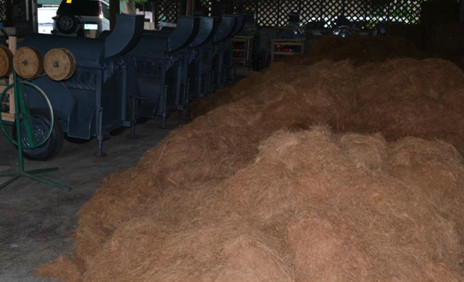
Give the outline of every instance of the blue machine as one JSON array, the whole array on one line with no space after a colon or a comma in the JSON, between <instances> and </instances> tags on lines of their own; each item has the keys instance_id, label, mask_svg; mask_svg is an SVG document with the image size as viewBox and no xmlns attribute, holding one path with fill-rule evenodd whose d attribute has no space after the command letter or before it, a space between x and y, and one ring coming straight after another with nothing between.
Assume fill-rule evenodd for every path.
<instances>
[{"instance_id":1,"label":"blue machine","mask_svg":"<svg viewBox=\"0 0 464 282\"><path fill-rule=\"evenodd\" d=\"M103 140L109 136L111 132L120 128L132 126L134 136L136 120L140 117L154 118L156 115L162 117L162 127L166 127L166 119L171 112L180 110L185 113L192 98L209 96L217 88L225 85L231 77L232 63L232 45L230 39L241 30L243 23L243 16L225 15L218 19L206 17L195 17L179 16L176 28L164 28L158 31L143 31L143 16L118 15L114 31L102 33L98 39L81 38L52 35L34 34L25 38L22 45L35 48L43 54L54 48L66 48L73 54L76 60L76 70L72 77L63 81L55 81L44 75L31 81L46 93L50 100L57 120L56 124L63 134L57 134L75 141L85 141L96 137L98 144L98 156L103 156ZM28 95L28 103L31 107L40 109L45 106L39 95L32 90ZM49 151L47 158L58 152ZM34 151L29 151L29 156L34 157Z\"/></svg>"},{"instance_id":2,"label":"blue machine","mask_svg":"<svg viewBox=\"0 0 464 282\"><path fill-rule=\"evenodd\" d=\"M212 38L206 42L199 51L199 60L195 74L195 86L191 94L191 97L206 97L211 95L217 88L225 86L231 77L231 73L233 66L233 62L232 58L233 52L233 47L231 42L231 38L240 32L243 27L243 17L236 15L224 15L219 19L214 21Z\"/></svg>"},{"instance_id":3,"label":"blue machine","mask_svg":"<svg viewBox=\"0 0 464 282\"><path fill-rule=\"evenodd\" d=\"M116 25L113 31L103 38L97 39L78 38L53 35L36 34L26 37L21 45L37 48L43 55L52 48L66 48L74 55L76 62L76 71L70 79L63 81L54 81L44 75L31 81L45 91L50 100L56 117L60 123L65 134L70 138L81 140L89 140L95 136L98 141L98 155L103 156L102 142L105 138L109 137L110 132L122 127L130 126L130 120L126 112L126 106L128 99L127 90L127 67L122 57L137 44L141 37L143 29L143 16L123 15L118 15ZM28 93L28 102L31 108L43 108L43 101L33 93Z\"/></svg>"},{"instance_id":4,"label":"blue machine","mask_svg":"<svg viewBox=\"0 0 464 282\"><path fill-rule=\"evenodd\" d=\"M231 39L241 31L243 27L244 23L244 17L241 15L233 15L233 25L232 29L226 38L219 40L215 43L215 47L217 51L217 59L213 65L214 69L214 84L216 88L223 87L226 85L231 78L233 66L233 45Z\"/></svg>"},{"instance_id":5,"label":"blue machine","mask_svg":"<svg viewBox=\"0 0 464 282\"><path fill-rule=\"evenodd\" d=\"M152 118L159 115L163 118L162 127L165 127L166 119L169 113L183 107L185 98L182 98L181 79L182 53L178 52L189 46L197 36L199 28L199 20L192 17L181 16L178 20L177 27L173 29L169 28L158 31L145 31L142 37L136 46L125 56L125 60L129 68L128 86L132 91L134 109L132 110L135 116Z\"/></svg>"},{"instance_id":6,"label":"blue machine","mask_svg":"<svg viewBox=\"0 0 464 282\"><path fill-rule=\"evenodd\" d=\"M220 78L223 74L224 70L223 66L224 60L224 52L226 49L227 43L225 43L231 36L234 30L236 22L235 16L231 15L223 15L221 18L213 37L204 48L200 49L200 60L196 74L196 81L199 81L197 88L193 94L194 97L206 97L211 95L215 89L219 87L220 82Z\"/></svg>"},{"instance_id":7,"label":"blue machine","mask_svg":"<svg viewBox=\"0 0 464 282\"><path fill-rule=\"evenodd\" d=\"M179 102L179 110L185 111L191 99L192 95L195 91L199 91L198 88L201 82L199 80L201 76L196 76L197 70L201 61L200 58L201 49L205 47L213 38L216 25L213 18L207 17L198 17L199 21L199 29L197 35L194 40L190 43L188 47L180 52L182 57L181 66L181 93L183 93L182 99Z\"/></svg>"}]
</instances>

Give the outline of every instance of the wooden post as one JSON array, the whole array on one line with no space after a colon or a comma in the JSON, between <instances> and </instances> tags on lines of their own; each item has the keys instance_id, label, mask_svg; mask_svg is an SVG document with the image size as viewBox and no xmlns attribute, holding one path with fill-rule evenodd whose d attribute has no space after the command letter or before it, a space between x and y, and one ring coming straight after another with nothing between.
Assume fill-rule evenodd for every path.
<instances>
[{"instance_id":1,"label":"wooden post","mask_svg":"<svg viewBox=\"0 0 464 282\"><path fill-rule=\"evenodd\" d=\"M195 1L193 0L188 0L187 2L186 11L186 15L191 16L193 15L193 10L195 9L194 5L195 7Z\"/></svg>"},{"instance_id":2,"label":"wooden post","mask_svg":"<svg viewBox=\"0 0 464 282\"><path fill-rule=\"evenodd\" d=\"M14 55L15 54L17 46L17 37L15 36L9 36L8 42L8 46ZM10 91L9 100L9 113L13 116L15 113L15 109L14 92L12 91ZM9 77L9 82L10 84L13 83L13 76L11 73Z\"/></svg>"},{"instance_id":3,"label":"wooden post","mask_svg":"<svg viewBox=\"0 0 464 282\"><path fill-rule=\"evenodd\" d=\"M4 1L5 9L6 13L6 17L5 21L4 26L13 26L13 5L12 1Z\"/></svg>"},{"instance_id":4,"label":"wooden post","mask_svg":"<svg viewBox=\"0 0 464 282\"><path fill-rule=\"evenodd\" d=\"M13 122L14 120L15 108L14 93L13 89L10 89L8 95L9 93L9 99L8 104L9 108L9 112L5 113L2 113L2 119L5 121ZM14 54L16 50L17 42L17 38L14 36L9 36L8 41L8 46L9 48L12 52ZM9 80L9 84L13 83L13 77L10 73ZM1 92L4 89L0 89ZM3 101L0 102L3 103Z\"/></svg>"},{"instance_id":5,"label":"wooden post","mask_svg":"<svg viewBox=\"0 0 464 282\"><path fill-rule=\"evenodd\" d=\"M460 22L463 23L464 23L464 0L461 0L460 3Z\"/></svg>"}]
</instances>

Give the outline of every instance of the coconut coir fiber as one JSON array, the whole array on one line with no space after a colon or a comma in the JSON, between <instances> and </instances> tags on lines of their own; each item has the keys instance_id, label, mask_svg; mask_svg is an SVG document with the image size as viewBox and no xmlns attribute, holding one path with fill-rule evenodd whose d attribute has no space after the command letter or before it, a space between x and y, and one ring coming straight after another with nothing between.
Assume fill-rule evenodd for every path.
<instances>
[{"instance_id":1,"label":"coconut coir fiber","mask_svg":"<svg viewBox=\"0 0 464 282\"><path fill-rule=\"evenodd\" d=\"M221 105L235 101L243 97L260 90L263 84L273 83L277 73L281 73L277 69L291 70L291 66L300 65L308 65L325 60L339 61L349 59L352 64L359 65L370 62L382 62L390 59L399 58L423 58L424 54L417 49L414 44L402 37L388 36L383 37L365 36L358 36L354 35L347 38L342 38L338 36L324 36L313 44L310 49L308 55L301 56L299 55L290 56L277 65L272 65L270 70L265 73L275 73L275 75L268 75L264 76L260 73L249 73L247 80L242 80L232 87L218 90L214 96L208 98L195 101L190 107L190 112L192 117L200 116L213 109ZM282 64L291 65L289 66L283 66Z\"/></svg>"},{"instance_id":2,"label":"coconut coir fiber","mask_svg":"<svg viewBox=\"0 0 464 282\"><path fill-rule=\"evenodd\" d=\"M462 114L464 79L462 72L451 63L439 60L399 59L357 66L347 61L335 62L323 61L309 65L278 64L265 73L241 82L234 87L243 91L235 102L221 106L172 133L161 144L147 152L135 167L106 178L95 195L80 211L74 254L42 267L39 273L70 281L390 281L464 281L461 268L463 219L459 212L463 202L464 168L460 155L464 146L459 135L464 129Z\"/></svg>"}]
</instances>

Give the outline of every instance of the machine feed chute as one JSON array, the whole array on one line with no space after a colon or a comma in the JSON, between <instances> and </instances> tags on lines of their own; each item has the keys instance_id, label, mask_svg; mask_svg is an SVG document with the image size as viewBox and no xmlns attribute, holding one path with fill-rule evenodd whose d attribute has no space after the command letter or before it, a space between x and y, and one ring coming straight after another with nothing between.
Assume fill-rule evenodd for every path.
<instances>
[{"instance_id":1,"label":"machine feed chute","mask_svg":"<svg viewBox=\"0 0 464 282\"><path fill-rule=\"evenodd\" d=\"M214 37L214 43L217 43L225 40L230 36L233 31L235 27L236 18L232 15L226 15L222 16L216 33Z\"/></svg>"},{"instance_id":2,"label":"machine feed chute","mask_svg":"<svg viewBox=\"0 0 464 282\"><path fill-rule=\"evenodd\" d=\"M245 19L243 15L240 14L235 16L236 17L236 21L235 27L230 37L232 37L238 34L242 31L243 27L244 27Z\"/></svg>"},{"instance_id":3,"label":"machine feed chute","mask_svg":"<svg viewBox=\"0 0 464 282\"><path fill-rule=\"evenodd\" d=\"M183 55L181 53L194 39L198 32L199 21L192 17L180 16L176 28L164 28L159 31L145 31L139 43L126 55L126 59L129 69L129 82L128 89L136 89L136 93L133 93L134 99L134 115L152 118L156 116L163 116L163 126L165 126L165 121L170 112L177 110L182 107L179 103L182 99L181 84L181 67Z\"/></svg>"},{"instance_id":4,"label":"machine feed chute","mask_svg":"<svg viewBox=\"0 0 464 282\"><path fill-rule=\"evenodd\" d=\"M190 48L195 48L199 47L204 44L210 39L212 38L213 34L214 23L214 19L209 17L199 17L199 26L197 35L194 39L190 44Z\"/></svg>"},{"instance_id":5,"label":"machine feed chute","mask_svg":"<svg viewBox=\"0 0 464 282\"><path fill-rule=\"evenodd\" d=\"M220 61L222 58L222 64L218 66L218 85L223 86L231 79L234 60L233 62L233 44L231 39L242 31L244 24L244 15L235 15L234 28L230 35L223 42L219 43L221 55L220 53Z\"/></svg>"},{"instance_id":6,"label":"machine feed chute","mask_svg":"<svg viewBox=\"0 0 464 282\"><path fill-rule=\"evenodd\" d=\"M222 87L226 84L229 79L232 68L232 56L233 48L232 43L230 39L234 36L234 32L239 22L238 16L234 15L223 15L218 30L214 38L214 48L215 56L213 60L213 82L214 88Z\"/></svg>"},{"instance_id":7,"label":"machine feed chute","mask_svg":"<svg viewBox=\"0 0 464 282\"><path fill-rule=\"evenodd\" d=\"M217 54L217 51L214 46L214 39L219 31L219 28L221 24L221 18L212 18L212 29L209 35L205 41L201 45L196 48L198 52L198 63L194 74L193 85L190 86L191 92L190 94L191 98L201 97L205 97L211 95L214 90L213 79L213 66L212 68L213 61Z\"/></svg>"},{"instance_id":8,"label":"machine feed chute","mask_svg":"<svg viewBox=\"0 0 464 282\"><path fill-rule=\"evenodd\" d=\"M194 95L191 95L200 83L198 79L198 68L201 61L200 58L201 47L208 43L208 40L212 39L213 34L214 22L213 18L207 17L195 17L196 21L198 21L198 31L193 39L188 46L188 47L179 52L181 61L181 76L180 95L177 101L178 109L186 113L186 112L190 99Z\"/></svg>"},{"instance_id":9,"label":"machine feed chute","mask_svg":"<svg viewBox=\"0 0 464 282\"><path fill-rule=\"evenodd\" d=\"M193 17L181 16L178 19L176 28L169 34L168 41L168 52L173 52L184 48L188 46L188 45L194 38L197 34L199 30L199 21Z\"/></svg>"},{"instance_id":10,"label":"machine feed chute","mask_svg":"<svg viewBox=\"0 0 464 282\"><path fill-rule=\"evenodd\" d=\"M119 14L117 20L117 24L113 30L107 35L103 35L105 42L105 59L111 58L115 56L120 56L126 53L132 49L139 41L142 35L144 22L143 17L136 17L129 15L123 14Z\"/></svg>"}]
</instances>

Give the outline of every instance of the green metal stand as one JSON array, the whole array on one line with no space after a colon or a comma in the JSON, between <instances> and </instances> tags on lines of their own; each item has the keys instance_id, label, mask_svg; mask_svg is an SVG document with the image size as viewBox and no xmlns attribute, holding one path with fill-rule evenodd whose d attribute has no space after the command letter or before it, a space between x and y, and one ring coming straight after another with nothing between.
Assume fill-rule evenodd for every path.
<instances>
[{"instance_id":1,"label":"green metal stand","mask_svg":"<svg viewBox=\"0 0 464 282\"><path fill-rule=\"evenodd\" d=\"M49 168L25 171L24 162L23 149L31 149L36 148L44 144L49 139L53 129L54 121L54 116L51 104L48 98L42 90L37 86L29 82L18 80L16 73L13 70L13 83L7 86L4 91L0 94L0 100L2 102L8 90L12 87L14 88L15 114L16 136L16 140L7 132L0 114L0 128L3 133L10 142L17 146L19 165L18 171L0 174L0 177L10 177L10 179L4 183L0 185L0 190L12 183L21 177L25 177L53 186L63 190L70 190L69 187L59 183L45 179L36 175L39 174L58 170L58 168ZM45 99L50 111L50 128L43 140L37 141L35 137L32 119L26 100L23 89L24 84L33 88ZM23 144L23 132L22 127L24 127L24 133L27 140L26 144Z\"/></svg>"}]
</instances>

